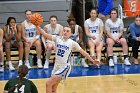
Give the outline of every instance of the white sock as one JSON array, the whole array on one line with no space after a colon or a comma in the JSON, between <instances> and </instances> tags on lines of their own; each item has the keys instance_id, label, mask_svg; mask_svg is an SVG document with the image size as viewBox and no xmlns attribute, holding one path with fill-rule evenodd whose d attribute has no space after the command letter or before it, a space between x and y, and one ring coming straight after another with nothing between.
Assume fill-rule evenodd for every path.
<instances>
[{"instance_id":1,"label":"white sock","mask_svg":"<svg viewBox=\"0 0 140 93\"><path fill-rule=\"evenodd\" d=\"M19 60L19 62L22 62L22 60Z\"/></svg>"},{"instance_id":2,"label":"white sock","mask_svg":"<svg viewBox=\"0 0 140 93\"><path fill-rule=\"evenodd\" d=\"M41 62L41 59L38 59L37 62Z\"/></svg>"}]
</instances>

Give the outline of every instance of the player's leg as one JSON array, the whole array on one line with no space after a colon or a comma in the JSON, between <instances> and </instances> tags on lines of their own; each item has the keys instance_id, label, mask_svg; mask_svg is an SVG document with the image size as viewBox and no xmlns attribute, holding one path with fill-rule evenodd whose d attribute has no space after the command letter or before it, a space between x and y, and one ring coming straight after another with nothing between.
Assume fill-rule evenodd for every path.
<instances>
[{"instance_id":1,"label":"player's leg","mask_svg":"<svg viewBox=\"0 0 140 93\"><path fill-rule=\"evenodd\" d=\"M121 46L122 44L122 48L124 55L124 63L127 65L131 65L131 64L128 59L128 47L127 42L125 38L121 38L120 40Z\"/></svg>"},{"instance_id":2,"label":"player's leg","mask_svg":"<svg viewBox=\"0 0 140 93\"><path fill-rule=\"evenodd\" d=\"M42 67L41 55L42 51L41 44L40 40L37 40L32 44L36 46L37 59L37 64L38 68L42 68L43 66Z\"/></svg>"},{"instance_id":3,"label":"player's leg","mask_svg":"<svg viewBox=\"0 0 140 93\"><path fill-rule=\"evenodd\" d=\"M82 55L80 56L82 57L81 62L82 66L87 67L89 67L85 60L84 56ZM83 42L80 42L80 45L83 50L85 50L85 46Z\"/></svg>"},{"instance_id":4,"label":"player's leg","mask_svg":"<svg viewBox=\"0 0 140 93\"><path fill-rule=\"evenodd\" d=\"M51 51L52 51L54 47L53 44L52 44L48 42L47 44L46 42L46 49L47 47L46 52L46 58L44 66L44 68L49 68L49 59L51 55Z\"/></svg>"},{"instance_id":5,"label":"player's leg","mask_svg":"<svg viewBox=\"0 0 140 93\"><path fill-rule=\"evenodd\" d=\"M25 64L30 70L31 67L29 63L29 59L27 58L29 58L29 54L31 45L31 43L24 42L25 48L25 53L24 51L25 57Z\"/></svg>"},{"instance_id":6,"label":"player's leg","mask_svg":"<svg viewBox=\"0 0 140 93\"><path fill-rule=\"evenodd\" d=\"M52 93L57 93L57 89L59 82L58 82L52 86Z\"/></svg>"},{"instance_id":7,"label":"player's leg","mask_svg":"<svg viewBox=\"0 0 140 93\"><path fill-rule=\"evenodd\" d=\"M23 63L22 59L23 61L23 42L21 41L17 42L16 40L13 45L13 46L18 48L19 56L19 65L18 66L22 65Z\"/></svg>"},{"instance_id":8,"label":"player's leg","mask_svg":"<svg viewBox=\"0 0 140 93\"><path fill-rule=\"evenodd\" d=\"M100 42L99 43L96 47L97 57L97 61L99 61L100 63L101 57L101 53L103 46L103 42L102 41Z\"/></svg>"},{"instance_id":9,"label":"player's leg","mask_svg":"<svg viewBox=\"0 0 140 93\"><path fill-rule=\"evenodd\" d=\"M4 62L3 62L4 60L3 57L4 59L3 54L4 56L3 51L3 47L4 46L0 45L0 72L4 72Z\"/></svg>"},{"instance_id":10,"label":"player's leg","mask_svg":"<svg viewBox=\"0 0 140 93\"><path fill-rule=\"evenodd\" d=\"M55 75L52 75L51 78L50 77L46 83L46 93L55 93L57 88L58 85L61 80L61 78ZM55 92L53 92L54 90Z\"/></svg>"},{"instance_id":11,"label":"player's leg","mask_svg":"<svg viewBox=\"0 0 140 93\"><path fill-rule=\"evenodd\" d=\"M89 40L88 42L90 53L91 56L94 57L95 57L95 45L93 41Z\"/></svg>"},{"instance_id":12,"label":"player's leg","mask_svg":"<svg viewBox=\"0 0 140 93\"><path fill-rule=\"evenodd\" d=\"M113 57L113 46L115 43L111 38L107 38L106 42L107 44L107 50L109 62L109 66L114 66Z\"/></svg>"},{"instance_id":13,"label":"player's leg","mask_svg":"<svg viewBox=\"0 0 140 93\"><path fill-rule=\"evenodd\" d=\"M5 46L6 58L6 62L8 62L9 66L10 71L11 70L15 70L15 69L12 64L11 59L11 43L9 42L5 42Z\"/></svg>"}]
</instances>

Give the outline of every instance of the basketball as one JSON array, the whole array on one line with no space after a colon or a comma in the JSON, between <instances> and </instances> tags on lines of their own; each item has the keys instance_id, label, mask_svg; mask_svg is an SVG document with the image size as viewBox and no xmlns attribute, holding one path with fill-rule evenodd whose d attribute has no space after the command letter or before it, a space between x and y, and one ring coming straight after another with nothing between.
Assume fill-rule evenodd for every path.
<instances>
[{"instance_id":1,"label":"basketball","mask_svg":"<svg viewBox=\"0 0 140 93\"><path fill-rule=\"evenodd\" d=\"M31 20L30 19L31 23L35 25L35 26L39 26L43 23L43 19L42 15L38 13L34 13L33 15L32 13Z\"/></svg>"}]
</instances>

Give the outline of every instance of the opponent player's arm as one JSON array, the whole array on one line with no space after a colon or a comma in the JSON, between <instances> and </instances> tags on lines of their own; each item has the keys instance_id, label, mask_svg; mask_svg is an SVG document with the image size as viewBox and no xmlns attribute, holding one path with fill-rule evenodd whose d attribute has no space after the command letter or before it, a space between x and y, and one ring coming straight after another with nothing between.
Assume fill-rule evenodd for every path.
<instances>
[{"instance_id":1,"label":"opponent player's arm","mask_svg":"<svg viewBox=\"0 0 140 93\"><path fill-rule=\"evenodd\" d=\"M52 41L56 41L55 37L54 39L52 35L45 32L41 27L38 26L36 27L39 32L46 38Z\"/></svg>"}]
</instances>

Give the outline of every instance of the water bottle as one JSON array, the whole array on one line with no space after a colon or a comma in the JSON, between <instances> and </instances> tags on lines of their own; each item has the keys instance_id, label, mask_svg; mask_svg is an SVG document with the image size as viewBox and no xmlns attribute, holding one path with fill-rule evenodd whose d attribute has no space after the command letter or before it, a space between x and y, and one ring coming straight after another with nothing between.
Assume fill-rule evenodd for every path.
<instances>
[{"instance_id":1,"label":"water bottle","mask_svg":"<svg viewBox=\"0 0 140 93\"><path fill-rule=\"evenodd\" d=\"M114 52L113 57L114 64L117 64L117 57L115 53Z\"/></svg>"}]
</instances>

